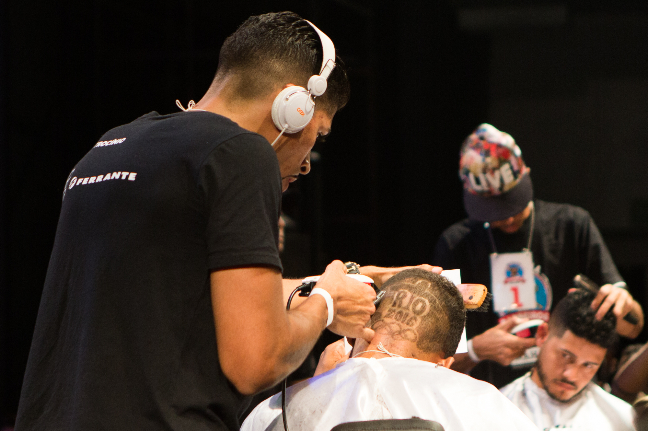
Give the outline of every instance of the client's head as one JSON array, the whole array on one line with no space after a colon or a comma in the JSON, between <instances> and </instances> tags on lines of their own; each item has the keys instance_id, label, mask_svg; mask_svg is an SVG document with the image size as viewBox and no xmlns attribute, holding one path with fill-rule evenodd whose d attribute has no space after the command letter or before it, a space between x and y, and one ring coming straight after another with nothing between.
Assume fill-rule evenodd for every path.
<instances>
[{"instance_id":1,"label":"client's head","mask_svg":"<svg viewBox=\"0 0 648 431\"><path fill-rule=\"evenodd\" d=\"M552 312L549 322L539 327L536 336L536 342L540 349L537 362L532 374L533 381L540 387L546 390L549 396L560 402L569 402L581 392L595 375L605 357L607 350L614 345L617 339L616 329L616 319L611 308L601 321L595 318L596 310L592 310L591 303L595 296L593 293L579 289L570 293L558 303Z\"/></svg>"},{"instance_id":2,"label":"client's head","mask_svg":"<svg viewBox=\"0 0 648 431\"><path fill-rule=\"evenodd\" d=\"M462 296L454 284L443 276L421 269L410 269L401 272L389 279L381 288L387 293L371 320L371 326L376 332L375 340L380 340L386 348L398 349L398 355L436 362L453 356L459 343L465 323L465 310Z\"/></svg>"}]
</instances>

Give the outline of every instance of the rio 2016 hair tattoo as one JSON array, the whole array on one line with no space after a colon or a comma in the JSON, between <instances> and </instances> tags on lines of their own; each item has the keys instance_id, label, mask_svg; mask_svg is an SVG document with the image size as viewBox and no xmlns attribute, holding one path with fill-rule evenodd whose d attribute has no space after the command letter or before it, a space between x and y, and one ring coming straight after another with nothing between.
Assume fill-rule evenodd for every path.
<instances>
[{"instance_id":1,"label":"rio 2016 hair tattoo","mask_svg":"<svg viewBox=\"0 0 648 431\"><path fill-rule=\"evenodd\" d=\"M386 310L376 314L373 324L374 331L383 330L392 337L415 342L419 339L420 335L417 329L421 322L421 319L430 312L430 303L428 299L422 296L417 295L405 289L401 289L394 292L389 292L386 296L391 298L391 302L387 304Z\"/></svg>"}]
</instances>

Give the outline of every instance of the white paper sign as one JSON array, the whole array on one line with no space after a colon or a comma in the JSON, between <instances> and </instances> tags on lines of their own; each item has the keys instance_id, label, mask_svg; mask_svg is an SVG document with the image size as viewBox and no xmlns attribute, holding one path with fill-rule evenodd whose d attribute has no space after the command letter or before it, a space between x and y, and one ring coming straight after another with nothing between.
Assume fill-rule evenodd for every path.
<instances>
[{"instance_id":1,"label":"white paper sign","mask_svg":"<svg viewBox=\"0 0 648 431\"><path fill-rule=\"evenodd\" d=\"M490 255L491 267L491 282L494 310L499 313L533 309L537 308L535 279L533 269L534 268L532 254L529 250L515 253L494 253Z\"/></svg>"},{"instance_id":2,"label":"white paper sign","mask_svg":"<svg viewBox=\"0 0 648 431\"><path fill-rule=\"evenodd\" d=\"M440 273L456 285L461 284L461 280L460 269L455 269L451 270L444 270ZM464 326L464 328L456 353L467 353L467 344L466 331Z\"/></svg>"}]
</instances>

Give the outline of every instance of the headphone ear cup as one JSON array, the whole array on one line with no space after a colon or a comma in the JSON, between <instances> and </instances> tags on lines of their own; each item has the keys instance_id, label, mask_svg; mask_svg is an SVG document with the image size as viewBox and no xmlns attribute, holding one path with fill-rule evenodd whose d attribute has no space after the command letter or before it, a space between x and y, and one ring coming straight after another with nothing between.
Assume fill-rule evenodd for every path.
<instances>
[{"instance_id":1,"label":"headphone ear cup","mask_svg":"<svg viewBox=\"0 0 648 431\"><path fill-rule=\"evenodd\" d=\"M280 92L276 97L273 103L271 113L274 124L280 130L285 130L289 134L296 133L304 129L313 117L315 105L307 90L305 88L297 86L289 86Z\"/></svg>"},{"instance_id":2,"label":"headphone ear cup","mask_svg":"<svg viewBox=\"0 0 648 431\"><path fill-rule=\"evenodd\" d=\"M316 97L320 96L324 94L327 88L327 79L319 75L312 75L308 82L308 88L311 94Z\"/></svg>"}]
</instances>

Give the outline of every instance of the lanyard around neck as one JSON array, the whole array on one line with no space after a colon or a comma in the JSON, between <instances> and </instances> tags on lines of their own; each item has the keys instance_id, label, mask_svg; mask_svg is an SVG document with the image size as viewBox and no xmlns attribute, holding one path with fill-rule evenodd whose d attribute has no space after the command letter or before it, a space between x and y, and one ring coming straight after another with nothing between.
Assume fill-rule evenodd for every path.
<instances>
[{"instance_id":1,"label":"lanyard around neck","mask_svg":"<svg viewBox=\"0 0 648 431\"><path fill-rule=\"evenodd\" d=\"M531 249L532 242L534 230L535 220L535 211L534 204L535 203L531 202L531 218L530 231L527 246L523 251L530 251ZM488 232L491 245L493 253L497 254L496 246L490 223L485 222L483 226Z\"/></svg>"}]
</instances>

